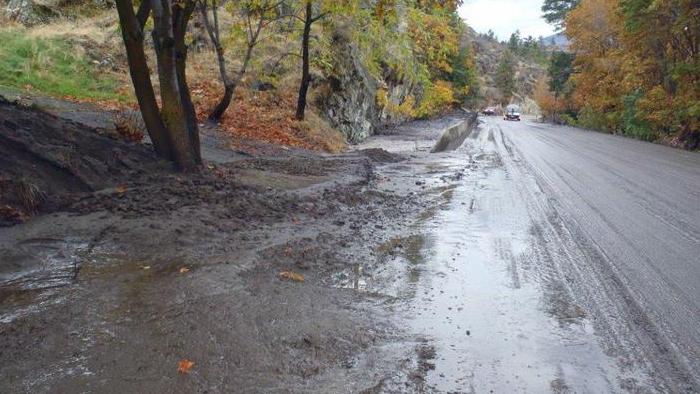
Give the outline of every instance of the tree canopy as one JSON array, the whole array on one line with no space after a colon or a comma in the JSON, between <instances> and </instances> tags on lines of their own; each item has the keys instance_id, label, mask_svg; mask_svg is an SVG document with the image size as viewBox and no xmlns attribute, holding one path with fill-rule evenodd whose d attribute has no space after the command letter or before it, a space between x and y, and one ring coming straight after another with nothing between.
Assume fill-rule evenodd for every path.
<instances>
[{"instance_id":1,"label":"tree canopy","mask_svg":"<svg viewBox=\"0 0 700 394\"><path fill-rule=\"evenodd\" d=\"M559 30L563 29L565 20L568 13L570 11L577 6L580 0L545 0L541 8L543 13L543 17L547 22L555 25Z\"/></svg>"},{"instance_id":2,"label":"tree canopy","mask_svg":"<svg viewBox=\"0 0 700 394\"><path fill-rule=\"evenodd\" d=\"M573 116L572 121L581 125L650 140L672 137L690 147L700 146L700 8L695 0L671 0L662 2L650 0L581 0L579 5L568 12L565 21L565 32L571 42L570 48L574 55L554 54L549 69L549 89L559 96L566 90Z\"/></svg>"}]
</instances>

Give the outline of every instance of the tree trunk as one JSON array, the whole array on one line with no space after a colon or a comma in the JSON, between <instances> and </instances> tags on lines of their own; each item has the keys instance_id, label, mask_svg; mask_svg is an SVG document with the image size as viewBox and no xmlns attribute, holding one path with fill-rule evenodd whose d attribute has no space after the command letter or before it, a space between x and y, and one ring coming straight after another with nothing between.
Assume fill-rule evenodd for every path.
<instances>
[{"instance_id":1,"label":"tree trunk","mask_svg":"<svg viewBox=\"0 0 700 394\"><path fill-rule=\"evenodd\" d=\"M221 79L225 89L224 94L208 117L208 120L215 123L218 123L231 102L235 88L233 83L228 76L226 69L226 63L224 55L224 51L219 39L217 11L217 6L216 1L212 1L212 11L214 18L214 25L209 21L209 17L207 13L206 2L200 2L200 11L205 28L211 41L214 46Z\"/></svg>"},{"instance_id":2,"label":"tree trunk","mask_svg":"<svg viewBox=\"0 0 700 394\"><path fill-rule=\"evenodd\" d=\"M186 71L186 62L188 54L188 49L185 43L185 37L187 30L187 24L194 11L195 4L194 1L189 1L182 7L175 7L173 10L173 21L175 45L176 67L178 86L186 119L192 153L197 164L202 164L198 125L196 113L187 82Z\"/></svg>"},{"instance_id":3,"label":"tree trunk","mask_svg":"<svg viewBox=\"0 0 700 394\"><path fill-rule=\"evenodd\" d=\"M244 60L234 81L227 77L224 82L225 88L224 94L219 102L212 111L208 118L210 122L218 123L226 110L227 110L233 100L235 91L237 87L240 83L244 74L246 73L248 65L252 56L252 53L255 43L248 45L247 51ZM222 54L220 62L223 62L223 52Z\"/></svg>"},{"instance_id":4,"label":"tree trunk","mask_svg":"<svg viewBox=\"0 0 700 394\"><path fill-rule=\"evenodd\" d=\"M223 96L221 98L217 104L211 112L208 117L208 121L215 123L219 123L223 115L229 106L233 99L233 95L235 90L235 85L231 84L226 84Z\"/></svg>"},{"instance_id":5,"label":"tree trunk","mask_svg":"<svg viewBox=\"0 0 700 394\"><path fill-rule=\"evenodd\" d=\"M177 166L182 170L187 171L194 170L199 163L198 155L195 151L191 133L189 128L185 105L183 103L180 83L176 65L176 44L172 22L172 7L171 0L150 0L153 11L154 24L153 37L156 50L162 107L161 116L164 124L170 132L172 147L173 158Z\"/></svg>"},{"instance_id":6,"label":"tree trunk","mask_svg":"<svg viewBox=\"0 0 700 394\"><path fill-rule=\"evenodd\" d=\"M302 121L305 117L305 110L307 102L307 95L310 81L309 62L310 62L309 55L309 46L311 27L313 22L312 15L312 4L310 0L307 0L304 23L304 28L302 40L302 76L295 118Z\"/></svg>"},{"instance_id":7,"label":"tree trunk","mask_svg":"<svg viewBox=\"0 0 700 394\"><path fill-rule=\"evenodd\" d=\"M169 133L161 117L152 84L143 44L143 30L142 25L134 13L132 0L116 0L116 6L118 11L121 27L122 35L125 45L128 63L131 77L143 119L156 153L161 157L168 160L173 160L172 143L169 138ZM144 21L149 12L148 8L150 4L146 0L139 9L139 15Z\"/></svg>"}]
</instances>

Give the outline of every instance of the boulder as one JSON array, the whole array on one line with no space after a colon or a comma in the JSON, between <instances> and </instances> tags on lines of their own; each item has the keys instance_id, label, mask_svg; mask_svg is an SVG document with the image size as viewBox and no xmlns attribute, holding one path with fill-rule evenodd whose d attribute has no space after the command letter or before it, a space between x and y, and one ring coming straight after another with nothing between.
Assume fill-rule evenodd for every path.
<instances>
[{"instance_id":1,"label":"boulder","mask_svg":"<svg viewBox=\"0 0 700 394\"><path fill-rule=\"evenodd\" d=\"M2 11L6 18L23 24L29 26L45 23L63 15L62 10L69 6L75 7L78 6L86 6L98 8L111 8L115 5L114 0L5 0Z\"/></svg>"},{"instance_id":2,"label":"boulder","mask_svg":"<svg viewBox=\"0 0 700 394\"><path fill-rule=\"evenodd\" d=\"M59 7L60 0L8 0L4 7L4 13L7 18L29 26L47 22L54 18L60 16Z\"/></svg>"}]
</instances>

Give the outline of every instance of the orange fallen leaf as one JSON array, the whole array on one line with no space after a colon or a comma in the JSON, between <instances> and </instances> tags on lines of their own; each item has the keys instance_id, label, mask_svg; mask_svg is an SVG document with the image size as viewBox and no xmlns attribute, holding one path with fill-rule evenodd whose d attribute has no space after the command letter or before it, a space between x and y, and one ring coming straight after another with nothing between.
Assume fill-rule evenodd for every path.
<instances>
[{"instance_id":1,"label":"orange fallen leaf","mask_svg":"<svg viewBox=\"0 0 700 394\"><path fill-rule=\"evenodd\" d=\"M194 364L195 363L190 360L186 359L183 359L179 361L178 366L178 372L182 374L188 374L194 365Z\"/></svg>"},{"instance_id":2,"label":"orange fallen leaf","mask_svg":"<svg viewBox=\"0 0 700 394\"><path fill-rule=\"evenodd\" d=\"M186 267L183 267L179 269L179 273L186 273L190 271L190 269Z\"/></svg>"},{"instance_id":3,"label":"orange fallen leaf","mask_svg":"<svg viewBox=\"0 0 700 394\"><path fill-rule=\"evenodd\" d=\"M300 274L290 271L283 271L278 274L281 279L285 279L294 281L299 282L304 282L304 277Z\"/></svg>"},{"instance_id":4,"label":"orange fallen leaf","mask_svg":"<svg viewBox=\"0 0 700 394\"><path fill-rule=\"evenodd\" d=\"M122 185L120 185L116 187L115 190L118 194L124 194L128 190L126 186Z\"/></svg>"}]
</instances>

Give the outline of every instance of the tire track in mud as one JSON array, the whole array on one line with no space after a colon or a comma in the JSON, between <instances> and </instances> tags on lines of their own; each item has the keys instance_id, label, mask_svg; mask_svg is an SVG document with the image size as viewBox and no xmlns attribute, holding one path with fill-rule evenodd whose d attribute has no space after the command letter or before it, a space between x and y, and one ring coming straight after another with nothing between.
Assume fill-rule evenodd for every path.
<instances>
[{"instance_id":1,"label":"tire track in mud","mask_svg":"<svg viewBox=\"0 0 700 394\"><path fill-rule=\"evenodd\" d=\"M677 213L668 207L676 207L673 201L668 198L664 193L660 193L658 185L648 183L641 174L633 181L621 173L607 155L609 152L599 148L599 145L584 140L585 149L579 149L575 151L576 154L605 171L605 175L614 177L614 183L623 190L634 197L636 203L641 206L667 225L691 241L698 242L698 238L692 234L693 225L683 217L676 214ZM541 141L553 147L571 152L572 147L563 143L559 140L542 138ZM627 164L629 168L635 168L636 162L622 157L615 157L619 162ZM643 193L634 192L633 187L639 188ZM557 168L548 162L552 169ZM658 215L655 211L662 211ZM563 181L567 177L561 177ZM581 176L587 174L577 174ZM672 220L665 219L671 217Z\"/></svg>"},{"instance_id":2,"label":"tire track in mud","mask_svg":"<svg viewBox=\"0 0 700 394\"><path fill-rule=\"evenodd\" d=\"M530 212L539 212L532 217L535 222L538 216L545 218L538 227L536 239L543 246L536 249L546 251L553 247L560 250L565 258L555 259L549 255L544 261L556 266L554 274L566 279L568 290L574 299L584 304L590 315L608 353L615 356L623 369L630 372L621 387L626 390L635 391L648 389L677 392L694 391L698 389L687 364L672 344L655 325L632 291L621 278L621 274L602 249L592 239L557 200L550 199L538 204L538 198L530 198ZM530 163L505 162L523 177L532 176L545 194L555 195L553 188L554 182ZM516 146L499 128L503 146ZM556 173L556 166L544 158L540 158ZM567 176L558 171L560 179L566 184ZM632 372L636 369L644 371L642 375ZM547 242L548 237L554 238L557 242ZM524 195L530 193L526 188L522 188ZM648 381L644 383L644 375L648 375ZM592 209L596 208L589 202Z\"/></svg>"},{"instance_id":3,"label":"tire track in mud","mask_svg":"<svg viewBox=\"0 0 700 394\"><path fill-rule=\"evenodd\" d=\"M570 284L570 279L563 271L558 261L565 260L574 261L570 248L564 247L567 241L559 235L563 228L556 211L551 210L551 198L547 197L540 182L535 182L537 192L533 194L533 188L523 184L524 180L528 180L528 174L522 171L518 166L521 161L520 156L512 141L505 138L500 127L495 128L489 127L491 133L497 136L494 140L494 148L502 159L504 171L512 174L517 192L526 206L531 227L530 232L534 241L520 259L527 261L531 260L530 265L540 278L543 294L549 305L547 310L564 325L584 325L583 320L587 319L585 312L575 301L574 292ZM567 388L566 378L562 375L557 380L557 384Z\"/></svg>"},{"instance_id":4,"label":"tire track in mud","mask_svg":"<svg viewBox=\"0 0 700 394\"><path fill-rule=\"evenodd\" d=\"M541 197L533 196L525 186L520 189L528 204L531 219L533 224L532 233L536 247L533 249L539 273L543 276L545 282L559 283L559 287L564 288L569 299L573 300L575 292L572 286L573 280L566 275L558 262L568 262L572 267L576 268L575 262L582 260L581 256L573 256L572 254L576 249L570 245L570 240L562 237L562 225L558 214L551 204L552 201L548 199L538 203ZM616 342L612 348L618 348L622 345L618 340L621 334L613 330L612 340ZM522 179L528 179L527 172L514 168L512 170L518 172ZM584 274L576 269L577 277L583 280ZM547 180L541 180L536 183L544 194L541 184ZM506 141L500 129L502 141ZM611 327L606 327L611 331ZM596 281L596 285L600 284Z\"/></svg>"}]
</instances>

